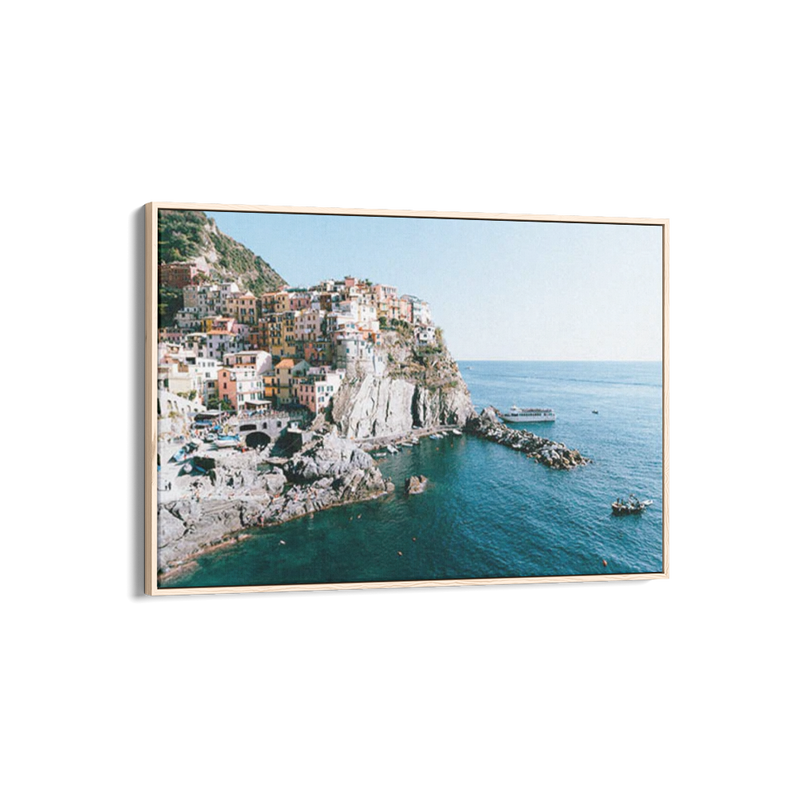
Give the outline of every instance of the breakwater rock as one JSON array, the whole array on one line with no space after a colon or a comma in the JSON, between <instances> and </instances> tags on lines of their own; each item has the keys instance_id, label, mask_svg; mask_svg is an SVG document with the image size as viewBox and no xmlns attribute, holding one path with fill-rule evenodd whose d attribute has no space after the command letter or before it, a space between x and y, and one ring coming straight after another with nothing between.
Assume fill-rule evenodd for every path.
<instances>
[{"instance_id":1,"label":"breakwater rock","mask_svg":"<svg viewBox=\"0 0 800 800\"><path fill-rule=\"evenodd\" d=\"M512 429L501 422L494 408L488 407L467 423L466 429L468 433L519 450L552 469L567 470L590 463L590 460L581 455L577 450L569 449L566 445L538 436L527 430Z\"/></svg>"},{"instance_id":2,"label":"breakwater rock","mask_svg":"<svg viewBox=\"0 0 800 800\"><path fill-rule=\"evenodd\" d=\"M184 497L158 505L158 572L165 573L190 561L202 551L240 539L246 529L277 524L330 507L366 500L394 491L393 483L384 479L374 460L356 445L332 433L318 435L290 459L266 459L251 451L226 453L206 475L181 478Z\"/></svg>"}]
</instances>

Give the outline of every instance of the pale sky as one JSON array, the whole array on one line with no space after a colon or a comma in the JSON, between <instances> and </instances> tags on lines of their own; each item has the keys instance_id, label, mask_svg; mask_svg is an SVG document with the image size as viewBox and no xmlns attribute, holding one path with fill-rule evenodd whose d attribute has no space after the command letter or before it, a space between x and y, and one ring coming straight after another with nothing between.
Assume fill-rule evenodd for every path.
<instances>
[{"instance_id":1,"label":"pale sky","mask_svg":"<svg viewBox=\"0 0 800 800\"><path fill-rule=\"evenodd\" d=\"M400 294L414 294L430 302L434 323L444 328L446 343L457 360L661 360L661 301L662 247L660 226L569 223L483 221L229 212L207 212L223 231L261 256L292 285L311 285L323 279L350 275L396 286Z\"/></svg>"}]
</instances>

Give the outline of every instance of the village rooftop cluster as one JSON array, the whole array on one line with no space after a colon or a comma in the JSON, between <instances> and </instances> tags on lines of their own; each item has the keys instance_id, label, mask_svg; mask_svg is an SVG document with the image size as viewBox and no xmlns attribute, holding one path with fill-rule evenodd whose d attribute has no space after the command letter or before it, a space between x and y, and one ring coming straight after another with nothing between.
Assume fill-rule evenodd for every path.
<instances>
[{"instance_id":1,"label":"village rooftop cluster","mask_svg":"<svg viewBox=\"0 0 800 800\"><path fill-rule=\"evenodd\" d=\"M198 405L238 413L301 410L315 415L329 405L344 378L367 374L382 374L386 366L379 352L385 332L390 329L404 329L413 335L416 346L434 345L437 336L427 303L410 295L397 296L397 288L351 277L326 281L309 288L285 287L256 296L231 282L212 283L191 264L162 264L159 268L159 284L183 291L183 308L158 331L158 362L159 414L182 410L197 410Z\"/></svg>"}]
</instances>

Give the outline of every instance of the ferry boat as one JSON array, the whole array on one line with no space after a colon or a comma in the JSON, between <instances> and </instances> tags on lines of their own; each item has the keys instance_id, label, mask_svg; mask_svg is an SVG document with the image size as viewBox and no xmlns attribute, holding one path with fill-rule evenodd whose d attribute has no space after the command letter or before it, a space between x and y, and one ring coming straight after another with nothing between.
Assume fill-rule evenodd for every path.
<instances>
[{"instance_id":1,"label":"ferry boat","mask_svg":"<svg viewBox=\"0 0 800 800\"><path fill-rule=\"evenodd\" d=\"M552 409L544 408L520 408L516 406L512 406L508 412L502 412L498 414L504 422L511 423L544 422L552 422L556 420L556 415Z\"/></svg>"}]
</instances>

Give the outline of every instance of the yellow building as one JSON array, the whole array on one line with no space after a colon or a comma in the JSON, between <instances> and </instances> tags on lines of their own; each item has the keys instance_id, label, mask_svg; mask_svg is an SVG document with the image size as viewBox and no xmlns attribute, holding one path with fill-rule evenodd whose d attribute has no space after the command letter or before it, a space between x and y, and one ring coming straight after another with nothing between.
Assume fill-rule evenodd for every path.
<instances>
[{"instance_id":1,"label":"yellow building","mask_svg":"<svg viewBox=\"0 0 800 800\"><path fill-rule=\"evenodd\" d=\"M297 385L300 380L307 375L311 366L304 360L297 361L286 357L275 366L275 377L274 381L275 391L274 395L278 404L297 403Z\"/></svg>"},{"instance_id":2,"label":"yellow building","mask_svg":"<svg viewBox=\"0 0 800 800\"><path fill-rule=\"evenodd\" d=\"M282 404L292 402L293 398L292 391L292 371L296 365L294 359L285 358L278 363L275 368L275 392L273 396L277 398L277 403Z\"/></svg>"},{"instance_id":3,"label":"yellow building","mask_svg":"<svg viewBox=\"0 0 800 800\"><path fill-rule=\"evenodd\" d=\"M290 296L288 292L283 291L265 293L260 297L264 313L282 314L290 310Z\"/></svg>"},{"instance_id":4,"label":"yellow building","mask_svg":"<svg viewBox=\"0 0 800 800\"><path fill-rule=\"evenodd\" d=\"M248 292L241 295L232 297L229 301L229 306L231 313L239 323L245 324L251 326L255 326L258 320L259 303L252 293Z\"/></svg>"},{"instance_id":5,"label":"yellow building","mask_svg":"<svg viewBox=\"0 0 800 800\"><path fill-rule=\"evenodd\" d=\"M264 394L265 399L270 400L274 403L277 395L276 375L275 375L274 371L270 371L270 372L263 374Z\"/></svg>"}]
</instances>

